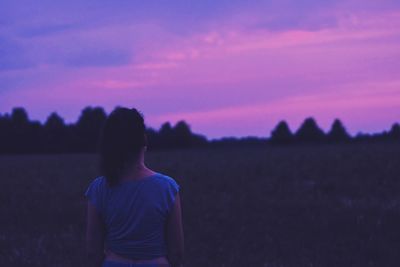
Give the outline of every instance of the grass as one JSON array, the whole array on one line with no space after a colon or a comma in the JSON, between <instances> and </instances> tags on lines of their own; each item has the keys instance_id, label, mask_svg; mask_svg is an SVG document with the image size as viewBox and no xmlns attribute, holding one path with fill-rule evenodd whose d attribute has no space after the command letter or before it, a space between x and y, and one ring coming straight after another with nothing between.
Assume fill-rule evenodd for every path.
<instances>
[{"instance_id":1,"label":"grass","mask_svg":"<svg viewBox=\"0 0 400 267\"><path fill-rule=\"evenodd\" d=\"M400 158L400 145L378 144L339 146L328 145L312 146L183 150L148 152L146 161L149 167L174 177L181 186L185 234L186 266L262 266L267 267L290 266L397 266L400 261ZM96 155L2 155L0 162L0 266L18 267L23 266L82 266L85 224L85 201L83 194L89 182L98 175Z\"/></svg>"}]
</instances>

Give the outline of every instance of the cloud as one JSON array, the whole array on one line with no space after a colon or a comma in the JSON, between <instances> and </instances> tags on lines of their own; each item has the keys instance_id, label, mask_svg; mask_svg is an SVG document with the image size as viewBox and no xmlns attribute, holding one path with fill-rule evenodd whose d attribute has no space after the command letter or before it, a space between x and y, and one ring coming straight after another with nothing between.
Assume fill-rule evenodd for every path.
<instances>
[{"instance_id":1,"label":"cloud","mask_svg":"<svg viewBox=\"0 0 400 267\"><path fill-rule=\"evenodd\" d=\"M19 30L20 34L19 34L21 37L30 38L47 36L57 34L61 34L69 30L73 30L78 28L77 25L69 24L48 24L50 25L30 26L22 28Z\"/></svg>"},{"instance_id":2,"label":"cloud","mask_svg":"<svg viewBox=\"0 0 400 267\"><path fill-rule=\"evenodd\" d=\"M363 82L382 84L382 88L369 86L364 88L379 95L379 106L371 97L363 96L360 110L367 110L369 104L377 114L389 111L380 104L389 99L387 92L381 91L388 83L398 78L400 30L400 1L388 0L303 0L261 0L245 1L241 0L167 1L148 0L116 1L56 1L44 0L39 2L3 0L0 4L0 87L9 89L6 95L1 91L1 107L17 104L41 107L41 115L48 109L64 105L64 110L91 102L108 107L118 103L135 103L154 118L172 118L188 113L194 121L193 128L202 127L201 132L219 135L226 129L234 133L233 122L227 117L232 107L238 116L245 115L254 134L270 120L286 115L297 119L290 107L299 107L298 103L283 100L304 96L324 96L327 92L337 91L336 97L330 103L328 98L323 98L327 106L344 104L338 94L345 96L365 85ZM256 116L267 103L278 103L286 106L276 112L276 117ZM342 113L356 123L368 122L368 118L356 118L349 113ZM220 118L221 131L214 131L211 118ZM322 109L327 119L334 111L333 107Z\"/></svg>"},{"instance_id":3,"label":"cloud","mask_svg":"<svg viewBox=\"0 0 400 267\"><path fill-rule=\"evenodd\" d=\"M6 38L0 36L0 71L18 70L25 69L32 67L34 64L27 56L23 48L16 43Z\"/></svg>"},{"instance_id":4,"label":"cloud","mask_svg":"<svg viewBox=\"0 0 400 267\"><path fill-rule=\"evenodd\" d=\"M72 55L65 59L65 65L73 67L107 67L127 65L131 62L131 54L125 50L93 48L95 49L87 49L80 51L77 53Z\"/></svg>"},{"instance_id":5,"label":"cloud","mask_svg":"<svg viewBox=\"0 0 400 267\"><path fill-rule=\"evenodd\" d=\"M267 136L267 129L271 130L277 122L283 119L287 120L294 129L299 126L306 117L314 116L326 131L328 130L333 120L337 117L351 122L349 129L353 135L361 130L374 131L381 131L397 120L398 112L400 108L400 80L388 83L361 83L350 86L346 86L336 92L317 92L313 94L298 96L290 96L272 101L243 105L220 107L202 111L193 111L169 113L151 117L152 122L160 124L165 121L176 122L183 119L191 123L197 131L208 132L210 136L219 137L226 135L262 135ZM363 88L363 90L354 90L354 88ZM346 89L350 89L347 94ZM379 88L379 90L370 90Z\"/></svg>"}]
</instances>

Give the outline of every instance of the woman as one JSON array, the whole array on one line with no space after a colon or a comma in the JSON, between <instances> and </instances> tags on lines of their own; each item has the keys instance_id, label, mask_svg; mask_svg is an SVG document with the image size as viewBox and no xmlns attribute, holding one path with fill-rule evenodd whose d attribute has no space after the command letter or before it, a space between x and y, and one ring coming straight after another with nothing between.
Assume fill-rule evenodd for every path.
<instances>
[{"instance_id":1,"label":"woman","mask_svg":"<svg viewBox=\"0 0 400 267\"><path fill-rule=\"evenodd\" d=\"M117 107L108 117L103 127L100 139L100 169L102 175L93 180L87 189L85 195L88 199L87 229L86 240L88 266L98 267L169 266L182 266L183 256L183 235L179 186L173 178L149 169L144 162L144 156L147 146L144 120L141 114L135 109Z\"/></svg>"}]
</instances>

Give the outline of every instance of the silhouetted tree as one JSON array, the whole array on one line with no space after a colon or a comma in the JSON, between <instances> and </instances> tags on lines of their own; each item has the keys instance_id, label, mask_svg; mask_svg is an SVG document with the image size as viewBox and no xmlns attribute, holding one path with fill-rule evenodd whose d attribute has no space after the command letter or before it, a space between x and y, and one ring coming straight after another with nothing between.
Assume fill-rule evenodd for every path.
<instances>
[{"instance_id":1,"label":"silhouetted tree","mask_svg":"<svg viewBox=\"0 0 400 267\"><path fill-rule=\"evenodd\" d=\"M262 138L250 136L246 136L248 137L235 138L237 137L223 137L219 139L214 139L208 142L208 146L217 148L222 147L244 147L255 146L259 147L262 146L267 145L269 140L266 138Z\"/></svg>"},{"instance_id":2,"label":"silhouetted tree","mask_svg":"<svg viewBox=\"0 0 400 267\"><path fill-rule=\"evenodd\" d=\"M325 137L325 133L319 127L314 119L315 118L310 117L306 118L295 134L295 138L297 142L304 143L320 143L324 141Z\"/></svg>"},{"instance_id":3,"label":"silhouetted tree","mask_svg":"<svg viewBox=\"0 0 400 267\"><path fill-rule=\"evenodd\" d=\"M330 142L345 142L350 140L350 138L351 138L346 129L342 123L339 119L335 119L330 130L327 135L327 137Z\"/></svg>"},{"instance_id":4,"label":"silhouetted tree","mask_svg":"<svg viewBox=\"0 0 400 267\"><path fill-rule=\"evenodd\" d=\"M389 134L390 138L400 141L400 124L398 123L394 123L392 126L390 132L389 130Z\"/></svg>"},{"instance_id":5,"label":"silhouetted tree","mask_svg":"<svg viewBox=\"0 0 400 267\"><path fill-rule=\"evenodd\" d=\"M24 108L20 107L16 107L12 109L11 119L14 124L17 125L27 125L29 122L29 118L27 113Z\"/></svg>"},{"instance_id":6,"label":"silhouetted tree","mask_svg":"<svg viewBox=\"0 0 400 267\"><path fill-rule=\"evenodd\" d=\"M67 147L68 142L67 137L67 128L65 124L63 119L56 113L52 112L48 117L44 125L44 130L46 139L46 143L44 144L45 150L49 152L58 153L65 152Z\"/></svg>"},{"instance_id":7,"label":"silhouetted tree","mask_svg":"<svg viewBox=\"0 0 400 267\"><path fill-rule=\"evenodd\" d=\"M65 127L64 119L59 116L56 112L52 112L47 118L46 123L45 121L44 127L51 129L61 129Z\"/></svg>"},{"instance_id":8,"label":"silhouetted tree","mask_svg":"<svg viewBox=\"0 0 400 267\"><path fill-rule=\"evenodd\" d=\"M189 125L184 121L178 121L172 130L173 132L173 140L174 140L173 144L177 147L187 148L188 147L194 147L204 145L207 143L207 140L203 135L193 134L191 130Z\"/></svg>"},{"instance_id":9,"label":"silhouetted tree","mask_svg":"<svg viewBox=\"0 0 400 267\"><path fill-rule=\"evenodd\" d=\"M272 131L271 133L270 142L273 144L288 144L293 142L293 135L286 121L280 121L277 125Z\"/></svg>"},{"instance_id":10,"label":"silhouetted tree","mask_svg":"<svg viewBox=\"0 0 400 267\"><path fill-rule=\"evenodd\" d=\"M152 150L160 146L160 140L158 132L155 129L147 127L146 131L147 141L148 150Z\"/></svg>"},{"instance_id":11,"label":"silhouetted tree","mask_svg":"<svg viewBox=\"0 0 400 267\"><path fill-rule=\"evenodd\" d=\"M189 147L191 144L191 138L192 134L190 128L190 127L187 123L183 121L178 121L180 122L177 122L173 129L172 128L174 139L174 144L178 147Z\"/></svg>"},{"instance_id":12,"label":"silhouetted tree","mask_svg":"<svg viewBox=\"0 0 400 267\"><path fill-rule=\"evenodd\" d=\"M16 107L12 109L11 117L10 132L9 141L13 148L15 153L19 153L26 152L28 146L30 148L30 141L29 122L29 118L27 113L24 108L20 107Z\"/></svg>"},{"instance_id":13,"label":"silhouetted tree","mask_svg":"<svg viewBox=\"0 0 400 267\"><path fill-rule=\"evenodd\" d=\"M158 133L159 137L159 147L162 148L174 147L173 133L172 127L170 123L168 122L166 122L162 124Z\"/></svg>"},{"instance_id":14,"label":"silhouetted tree","mask_svg":"<svg viewBox=\"0 0 400 267\"><path fill-rule=\"evenodd\" d=\"M163 135L168 135L172 134L172 127L170 123L168 122L166 122L162 124L160 128L159 133Z\"/></svg>"},{"instance_id":15,"label":"silhouetted tree","mask_svg":"<svg viewBox=\"0 0 400 267\"><path fill-rule=\"evenodd\" d=\"M9 114L5 114L0 117L0 152L5 153L11 153L14 149L13 145L13 141L11 140L12 136L11 129L11 118Z\"/></svg>"},{"instance_id":16,"label":"silhouetted tree","mask_svg":"<svg viewBox=\"0 0 400 267\"><path fill-rule=\"evenodd\" d=\"M178 121L172 129L172 137L169 141L172 146L175 147L181 148L190 147L191 145L192 134L190 128L190 127L187 123L183 121Z\"/></svg>"},{"instance_id":17,"label":"silhouetted tree","mask_svg":"<svg viewBox=\"0 0 400 267\"><path fill-rule=\"evenodd\" d=\"M208 141L205 136L197 134L192 133L189 125L184 121L178 121L173 128L169 122L163 123L160 128L158 133L151 128L147 130L147 132L151 148L153 149L162 148L184 148L189 147L204 146L208 144Z\"/></svg>"},{"instance_id":18,"label":"silhouetted tree","mask_svg":"<svg viewBox=\"0 0 400 267\"><path fill-rule=\"evenodd\" d=\"M75 153L80 152L91 153L96 152L100 131L107 117L102 107L87 107L83 109L79 118L76 123L66 125L64 121L56 112L51 112L43 126L39 121L31 121L25 109L21 107L15 107L10 114L0 114L0 153ZM319 128L315 120L309 116L293 135L285 121L280 121L276 127L271 131L270 143L319 143L328 140L334 142L351 140L355 142L391 142L395 140L400 141L400 123L393 124L390 130L381 133L371 134L358 133L354 138L350 136L339 119L335 119L330 130L327 135ZM151 128L145 129L150 149L169 148L204 147L209 146L213 147L236 146L260 146L267 143L267 139L249 136L241 138L227 137L208 141L205 136L193 133L187 123L183 120L176 123L173 128L169 122L163 123L158 132Z\"/></svg>"},{"instance_id":19,"label":"silhouetted tree","mask_svg":"<svg viewBox=\"0 0 400 267\"><path fill-rule=\"evenodd\" d=\"M360 142L369 142L372 138L372 136L370 134L366 133L358 132L355 136L352 141L355 142L359 143Z\"/></svg>"},{"instance_id":20,"label":"silhouetted tree","mask_svg":"<svg viewBox=\"0 0 400 267\"><path fill-rule=\"evenodd\" d=\"M103 108L99 107L87 107L83 109L75 127L75 132L78 146L77 149L83 152L94 152L97 150L98 146L99 137L101 129L107 117L107 116Z\"/></svg>"}]
</instances>

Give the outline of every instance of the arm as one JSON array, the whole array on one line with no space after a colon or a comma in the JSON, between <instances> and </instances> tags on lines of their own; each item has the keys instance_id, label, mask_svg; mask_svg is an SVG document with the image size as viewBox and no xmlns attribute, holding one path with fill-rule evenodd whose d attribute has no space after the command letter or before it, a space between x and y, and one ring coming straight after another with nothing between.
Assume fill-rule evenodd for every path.
<instances>
[{"instance_id":1,"label":"arm","mask_svg":"<svg viewBox=\"0 0 400 267\"><path fill-rule=\"evenodd\" d=\"M87 262L86 266L95 267L99 267L101 266L105 256L104 253L105 228L100 216L94 205L88 200L87 215L87 221L86 244L86 262Z\"/></svg>"},{"instance_id":2,"label":"arm","mask_svg":"<svg viewBox=\"0 0 400 267\"><path fill-rule=\"evenodd\" d=\"M184 239L182 222L181 209L180 196L178 191L176 196L174 205L172 209L167 218L166 233L167 245L168 255L168 259L170 263L173 267L183 266L184 244Z\"/></svg>"}]
</instances>

